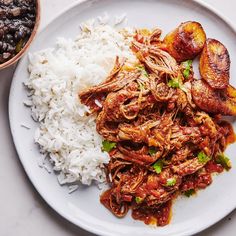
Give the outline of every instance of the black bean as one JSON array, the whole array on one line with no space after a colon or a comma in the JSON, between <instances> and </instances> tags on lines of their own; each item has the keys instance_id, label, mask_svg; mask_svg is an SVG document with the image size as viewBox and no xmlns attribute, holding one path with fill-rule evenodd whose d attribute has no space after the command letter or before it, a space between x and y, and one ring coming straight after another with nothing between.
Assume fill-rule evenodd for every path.
<instances>
[{"instance_id":1,"label":"black bean","mask_svg":"<svg viewBox=\"0 0 236 236\"><path fill-rule=\"evenodd\" d=\"M31 34L35 24L36 14L36 0L0 0L0 63L3 63L11 58L23 48L18 48L24 46L29 38ZM20 45L19 42L23 42ZM17 46L17 51L16 49Z\"/></svg>"},{"instance_id":2,"label":"black bean","mask_svg":"<svg viewBox=\"0 0 236 236\"><path fill-rule=\"evenodd\" d=\"M31 20L26 17L26 19L25 17L23 21L22 19L22 24L27 27L29 28L33 28L34 26L34 21Z\"/></svg>"},{"instance_id":3,"label":"black bean","mask_svg":"<svg viewBox=\"0 0 236 236\"><path fill-rule=\"evenodd\" d=\"M33 14L27 14L27 17L32 20L35 20L35 15Z\"/></svg>"},{"instance_id":4,"label":"black bean","mask_svg":"<svg viewBox=\"0 0 236 236\"><path fill-rule=\"evenodd\" d=\"M5 36L5 40L8 42L9 42L15 38L10 34L8 34Z\"/></svg>"},{"instance_id":5,"label":"black bean","mask_svg":"<svg viewBox=\"0 0 236 236\"><path fill-rule=\"evenodd\" d=\"M3 42L2 42L0 46L0 52L3 53L6 51L7 51L7 43Z\"/></svg>"},{"instance_id":6,"label":"black bean","mask_svg":"<svg viewBox=\"0 0 236 236\"><path fill-rule=\"evenodd\" d=\"M13 1L13 0L0 0L0 4L5 5L9 5L14 2Z\"/></svg>"},{"instance_id":7,"label":"black bean","mask_svg":"<svg viewBox=\"0 0 236 236\"><path fill-rule=\"evenodd\" d=\"M4 9L0 8L0 18L3 19L1 18L5 17L6 14L5 13Z\"/></svg>"},{"instance_id":8,"label":"black bean","mask_svg":"<svg viewBox=\"0 0 236 236\"><path fill-rule=\"evenodd\" d=\"M0 38L1 40L4 36L4 30L2 29L0 29Z\"/></svg>"},{"instance_id":9,"label":"black bean","mask_svg":"<svg viewBox=\"0 0 236 236\"><path fill-rule=\"evenodd\" d=\"M15 47L11 46L13 45L8 44L8 47L7 52L11 53L11 54L15 52Z\"/></svg>"},{"instance_id":10,"label":"black bean","mask_svg":"<svg viewBox=\"0 0 236 236\"><path fill-rule=\"evenodd\" d=\"M25 37L25 35L26 35L24 31L20 30L14 33L16 34L14 36L16 40L19 40Z\"/></svg>"}]
</instances>

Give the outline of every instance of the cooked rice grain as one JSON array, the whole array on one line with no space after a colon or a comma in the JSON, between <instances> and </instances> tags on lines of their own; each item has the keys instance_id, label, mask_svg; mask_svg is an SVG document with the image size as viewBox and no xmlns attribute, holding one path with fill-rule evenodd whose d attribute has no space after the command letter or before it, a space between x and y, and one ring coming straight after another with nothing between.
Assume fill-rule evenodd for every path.
<instances>
[{"instance_id":1,"label":"cooked rice grain","mask_svg":"<svg viewBox=\"0 0 236 236\"><path fill-rule=\"evenodd\" d=\"M64 184L68 183L79 182L89 185L94 180L102 183L105 179L103 168L103 163L108 163L109 159L108 154L101 151L102 138L96 133L95 118L84 114L89 111L87 107L81 104L78 98L78 93L82 90L88 87L99 83L103 81L109 73L113 66L116 56L128 58L134 61L134 57L129 49L129 39L124 39L124 37L113 28L107 25L99 25L89 30L85 29L78 37L75 41L62 38L58 39L55 48L48 49L29 55L30 62L29 69L30 75L29 79L25 84L29 88L32 95L31 102L26 103L31 106L32 116L35 120L39 122L39 127L35 133L35 142L39 144L41 153L47 153L53 164L55 170L60 172L60 182Z\"/></svg>"}]
</instances>

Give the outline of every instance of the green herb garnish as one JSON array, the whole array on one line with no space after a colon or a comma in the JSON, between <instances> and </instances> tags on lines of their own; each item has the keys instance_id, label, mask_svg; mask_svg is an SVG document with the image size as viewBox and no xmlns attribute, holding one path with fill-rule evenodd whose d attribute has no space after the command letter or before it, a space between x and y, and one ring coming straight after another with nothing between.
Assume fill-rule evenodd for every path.
<instances>
[{"instance_id":1,"label":"green herb garnish","mask_svg":"<svg viewBox=\"0 0 236 236\"><path fill-rule=\"evenodd\" d=\"M142 72L142 76L143 75L147 77L148 77L148 75L147 71L146 71L144 66L140 65L137 66L137 68Z\"/></svg>"},{"instance_id":2,"label":"green herb garnish","mask_svg":"<svg viewBox=\"0 0 236 236\"><path fill-rule=\"evenodd\" d=\"M168 186L174 186L176 183L176 178L172 177L174 178L171 178L167 179L166 186L170 187Z\"/></svg>"},{"instance_id":3,"label":"green herb garnish","mask_svg":"<svg viewBox=\"0 0 236 236\"><path fill-rule=\"evenodd\" d=\"M175 88L180 88L180 86L179 79L177 78L172 78L172 79L168 81L167 85L170 87Z\"/></svg>"},{"instance_id":4,"label":"green herb garnish","mask_svg":"<svg viewBox=\"0 0 236 236\"><path fill-rule=\"evenodd\" d=\"M154 163L153 167L158 175L159 174L160 174L162 170L163 166L163 161L162 160L158 160L158 161Z\"/></svg>"},{"instance_id":5,"label":"green herb garnish","mask_svg":"<svg viewBox=\"0 0 236 236\"><path fill-rule=\"evenodd\" d=\"M116 147L116 143L114 142L112 142L105 140L102 142L102 151L109 152L114 148Z\"/></svg>"},{"instance_id":6,"label":"green herb garnish","mask_svg":"<svg viewBox=\"0 0 236 236\"><path fill-rule=\"evenodd\" d=\"M211 158L205 154L205 153L201 151L202 152L199 152L197 157L199 162L202 164L206 164Z\"/></svg>"},{"instance_id":7,"label":"green herb garnish","mask_svg":"<svg viewBox=\"0 0 236 236\"><path fill-rule=\"evenodd\" d=\"M140 204L143 200L143 198L139 197L135 197L135 200L137 204Z\"/></svg>"},{"instance_id":8,"label":"green herb garnish","mask_svg":"<svg viewBox=\"0 0 236 236\"><path fill-rule=\"evenodd\" d=\"M189 197L196 193L194 189L190 189L186 191L185 190L184 195L187 197Z\"/></svg>"},{"instance_id":9,"label":"green herb garnish","mask_svg":"<svg viewBox=\"0 0 236 236\"><path fill-rule=\"evenodd\" d=\"M188 60L182 63L185 69L184 68L183 74L186 79L188 78L190 74L191 68L193 61L192 60Z\"/></svg>"},{"instance_id":10,"label":"green herb garnish","mask_svg":"<svg viewBox=\"0 0 236 236\"><path fill-rule=\"evenodd\" d=\"M156 154L157 152L156 148L154 147L150 147L148 153L152 156Z\"/></svg>"},{"instance_id":11,"label":"green herb garnish","mask_svg":"<svg viewBox=\"0 0 236 236\"><path fill-rule=\"evenodd\" d=\"M222 153L221 153L217 155L216 160L217 163L222 165L224 168L225 169L228 171L232 166L231 167L231 162L229 158Z\"/></svg>"},{"instance_id":12,"label":"green herb garnish","mask_svg":"<svg viewBox=\"0 0 236 236\"><path fill-rule=\"evenodd\" d=\"M168 86L172 88L178 88L185 92L185 93L187 92L185 87L183 86L182 77L180 73L178 76L178 77L175 78L171 77L171 78L167 83Z\"/></svg>"}]
</instances>

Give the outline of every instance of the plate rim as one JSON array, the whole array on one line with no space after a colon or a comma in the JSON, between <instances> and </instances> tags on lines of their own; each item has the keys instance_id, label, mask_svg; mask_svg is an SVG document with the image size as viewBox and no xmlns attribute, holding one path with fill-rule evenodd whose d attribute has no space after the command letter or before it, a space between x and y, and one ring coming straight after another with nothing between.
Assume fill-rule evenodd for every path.
<instances>
[{"instance_id":1,"label":"plate rim","mask_svg":"<svg viewBox=\"0 0 236 236\"><path fill-rule=\"evenodd\" d=\"M93 228L89 224L76 219L70 215L65 213L53 203L54 202L49 200L45 192L41 191L36 181L35 182L31 176L31 173L24 163L24 159L18 154L20 153L14 134L14 127L12 119L11 112L13 108L13 88L14 82L19 69L23 63L23 59L27 57L27 52L26 53L19 62L18 62L12 78L9 95L8 104L8 110L9 124L12 138L15 148L17 152L17 155L24 170L28 178L38 193L45 201L48 206L49 206L57 213L66 220L83 229L94 234L105 236L113 236L118 234L109 233L104 230ZM224 15L218 10L208 3L203 0L189 0L192 2L214 14L217 17L229 27L236 36L236 23L234 27L234 24L228 17ZM184 231L180 232L176 235L180 236L184 236L191 235L201 232L206 229L214 225L218 222L224 218L234 210L236 209L236 201L234 208L227 208L223 213L223 214L217 217L209 223L202 224L200 227L192 229L187 229ZM48 27L69 11L76 7L83 4L87 2L95 3L99 1L97 0L80 0L73 3L66 7L62 10L39 30L35 37L39 37L42 33L46 31ZM109 0L114 1L116 0ZM153 1L159 1L155 0Z\"/></svg>"}]
</instances>

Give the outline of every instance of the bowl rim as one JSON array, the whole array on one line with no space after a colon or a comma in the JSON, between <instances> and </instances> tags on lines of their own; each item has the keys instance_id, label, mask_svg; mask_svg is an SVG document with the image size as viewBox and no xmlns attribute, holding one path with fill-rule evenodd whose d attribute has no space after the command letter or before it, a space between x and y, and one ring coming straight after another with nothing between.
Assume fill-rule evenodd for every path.
<instances>
[{"instance_id":1,"label":"bowl rim","mask_svg":"<svg viewBox=\"0 0 236 236\"><path fill-rule=\"evenodd\" d=\"M37 31L39 27L41 16L41 9L40 0L36 0L36 15L35 24L30 36L30 37L25 45L22 49L22 50L9 60L0 65L0 70L10 66L15 63L22 57L29 47L34 39L36 35Z\"/></svg>"}]
</instances>

